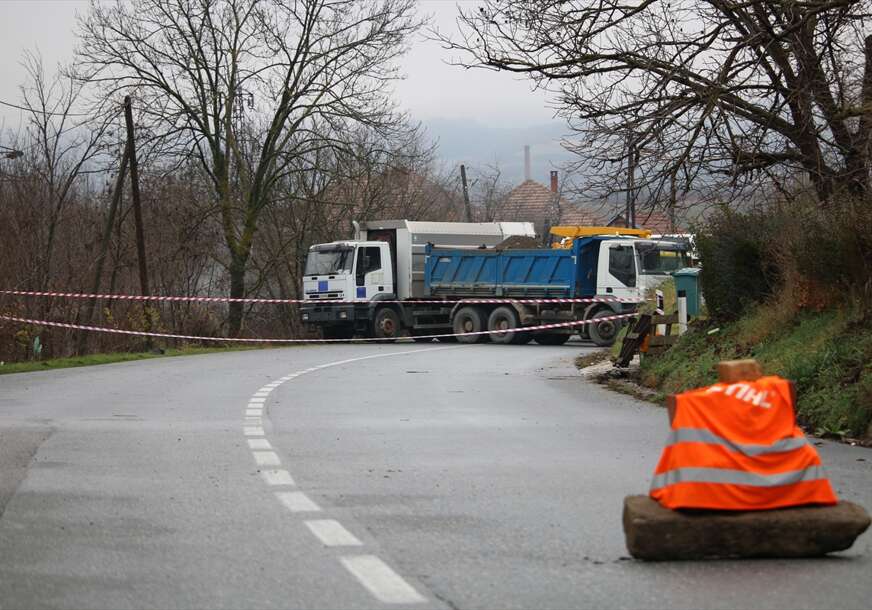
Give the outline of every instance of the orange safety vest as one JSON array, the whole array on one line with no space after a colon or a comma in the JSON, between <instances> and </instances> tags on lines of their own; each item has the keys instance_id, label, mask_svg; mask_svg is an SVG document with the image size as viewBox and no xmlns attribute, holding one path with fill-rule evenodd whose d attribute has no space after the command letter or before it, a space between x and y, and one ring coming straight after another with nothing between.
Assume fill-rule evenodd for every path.
<instances>
[{"instance_id":1,"label":"orange safety vest","mask_svg":"<svg viewBox=\"0 0 872 610\"><path fill-rule=\"evenodd\" d=\"M796 424L789 382L771 375L752 381L719 384L678 394L670 436L655 471L650 496L668 509L759 510L809 504L836 504L838 500L823 472L819 455Z\"/></svg>"}]
</instances>

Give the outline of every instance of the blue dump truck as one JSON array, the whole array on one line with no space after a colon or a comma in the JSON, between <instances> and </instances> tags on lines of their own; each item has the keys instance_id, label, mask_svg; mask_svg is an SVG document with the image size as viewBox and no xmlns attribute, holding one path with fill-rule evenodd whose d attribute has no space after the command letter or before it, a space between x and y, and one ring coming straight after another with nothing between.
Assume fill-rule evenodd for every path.
<instances>
[{"instance_id":1,"label":"blue dump truck","mask_svg":"<svg viewBox=\"0 0 872 610\"><path fill-rule=\"evenodd\" d=\"M465 230L464 223L432 223L425 228L438 228L463 246L434 245L433 241L414 240L417 224L406 221L387 221L365 225L356 240L311 246L304 282L305 303L300 308L303 323L320 328L326 338L347 338L357 334L390 340L407 335L424 342L426 335L452 333L463 343L491 342L516 345L533 341L545 345L560 345L576 334L601 346L612 345L622 322L602 318L633 311L649 289L663 280L671 270L688 265L685 243L608 235L578 238L566 249L503 249L492 237L528 233L528 229L509 231L507 227L495 229L489 244L483 241L487 226L475 224L474 236L462 243L457 236ZM594 298L609 297L613 300L591 303L517 302L521 300ZM523 327L587 320L591 323L542 331L522 331ZM476 299L505 300L497 303L464 303ZM482 331L498 331L490 335L468 334ZM406 257L421 263L403 263ZM406 241L404 231L414 238ZM437 243L453 243L441 238Z\"/></svg>"}]
</instances>

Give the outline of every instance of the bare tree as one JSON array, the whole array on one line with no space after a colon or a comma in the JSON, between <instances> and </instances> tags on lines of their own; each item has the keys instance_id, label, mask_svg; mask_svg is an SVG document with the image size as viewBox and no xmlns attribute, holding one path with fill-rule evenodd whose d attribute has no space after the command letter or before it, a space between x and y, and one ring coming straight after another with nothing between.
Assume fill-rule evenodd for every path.
<instances>
[{"instance_id":1,"label":"bare tree","mask_svg":"<svg viewBox=\"0 0 872 610\"><path fill-rule=\"evenodd\" d=\"M490 222L495 220L499 215L506 198L512 188L506 184L503 178L501 169L497 163L493 163L479 167L473 167L470 172L471 176L470 187L474 220L481 222Z\"/></svg>"},{"instance_id":2,"label":"bare tree","mask_svg":"<svg viewBox=\"0 0 872 610\"><path fill-rule=\"evenodd\" d=\"M870 192L870 139L872 135L872 36L866 35L870 2L854 0L764 1L688 0L624 2L620 0L488 0L481 6L459 12L460 37L440 36L448 47L465 52L459 63L530 75L538 85L555 91L560 108L581 136L574 149L587 157L587 170L616 178L601 183L610 192L624 190L626 161L639 151L635 189L664 201L695 187L742 186L766 181L785 189L792 178L803 174L822 202L840 191L863 196Z\"/></svg>"},{"instance_id":3,"label":"bare tree","mask_svg":"<svg viewBox=\"0 0 872 610\"><path fill-rule=\"evenodd\" d=\"M30 196L34 203L42 207L41 214L44 220L38 229L44 236L40 257L38 286L40 290L46 290L53 279L53 260L58 229L65 210L75 192L76 187L88 174L99 169L91 163L102 151L103 137L109 125L106 112L91 115L77 111L82 105L82 85L60 69L54 77L47 75L40 55L25 51L23 63L28 80L21 88L22 102L27 118L26 136L28 141L26 159L35 180Z\"/></svg>"},{"instance_id":4,"label":"bare tree","mask_svg":"<svg viewBox=\"0 0 872 610\"><path fill-rule=\"evenodd\" d=\"M386 132L399 121L388 98L390 82L398 76L395 60L405 51L407 37L419 27L412 0L148 0L133 3L118 0L114 5L93 1L89 14L80 21L79 69L84 79L102 85L103 96L113 97L131 92L139 105L141 118L168 142L173 143L179 156L193 156L210 178L221 218L232 297L246 296L246 273L261 215L285 176L300 167L295 162L320 149L343 145L336 136L360 125ZM244 309L237 303L231 305L228 320L231 334L240 332Z\"/></svg>"}]
</instances>

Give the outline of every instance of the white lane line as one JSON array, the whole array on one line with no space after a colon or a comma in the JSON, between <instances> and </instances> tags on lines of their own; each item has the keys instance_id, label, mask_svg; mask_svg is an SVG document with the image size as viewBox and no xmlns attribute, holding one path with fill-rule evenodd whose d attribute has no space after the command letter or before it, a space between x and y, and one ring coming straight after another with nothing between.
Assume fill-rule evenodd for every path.
<instances>
[{"instance_id":1,"label":"white lane line","mask_svg":"<svg viewBox=\"0 0 872 610\"><path fill-rule=\"evenodd\" d=\"M273 469L269 470L262 470L260 474L267 484L273 486L295 486L295 482L290 474L287 470L279 469Z\"/></svg>"},{"instance_id":2,"label":"white lane line","mask_svg":"<svg viewBox=\"0 0 872 610\"><path fill-rule=\"evenodd\" d=\"M421 595L391 568L379 558L373 555L341 556L340 561L353 576L381 602L389 604L410 604L427 602L425 598Z\"/></svg>"},{"instance_id":3,"label":"white lane line","mask_svg":"<svg viewBox=\"0 0 872 610\"><path fill-rule=\"evenodd\" d=\"M304 522L310 530L324 545L329 547L346 546L362 546L362 542L337 521L332 519L324 519L322 520L308 520Z\"/></svg>"},{"instance_id":4,"label":"white lane line","mask_svg":"<svg viewBox=\"0 0 872 610\"><path fill-rule=\"evenodd\" d=\"M252 454L257 464L263 466L279 466L281 463L277 454L272 451L253 451Z\"/></svg>"},{"instance_id":5,"label":"white lane line","mask_svg":"<svg viewBox=\"0 0 872 610\"><path fill-rule=\"evenodd\" d=\"M248 439L248 444L250 449L255 450L271 450L272 447L268 440L264 438L256 438L254 439Z\"/></svg>"},{"instance_id":6,"label":"white lane line","mask_svg":"<svg viewBox=\"0 0 872 610\"><path fill-rule=\"evenodd\" d=\"M341 557L342 564L380 601L390 604L410 604L427 602L421 595L378 557L371 555ZM453 346L433 349L421 349L368 356L337 361L294 372L264 386L250 398L246 410L244 431L246 436L264 436L261 419L263 406L270 392L282 384L314 371L369 359L403 355L427 351L438 351L458 348ZM310 531L326 546L359 546L363 543L335 520L311 520L305 522ZM320 512L321 508L301 491L283 491L274 493L281 503L291 512ZM295 482L287 469L261 469L260 475L269 486L295 486ZM258 466L280 466L279 456L271 451L251 451ZM248 439L250 444L258 439Z\"/></svg>"},{"instance_id":7,"label":"white lane line","mask_svg":"<svg viewBox=\"0 0 872 610\"><path fill-rule=\"evenodd\" d=\"M295 491L291 492L276 492L277 497L287 509L293 512L320 512L321 508L303 492Z\"/></svg>"}]
</instances>

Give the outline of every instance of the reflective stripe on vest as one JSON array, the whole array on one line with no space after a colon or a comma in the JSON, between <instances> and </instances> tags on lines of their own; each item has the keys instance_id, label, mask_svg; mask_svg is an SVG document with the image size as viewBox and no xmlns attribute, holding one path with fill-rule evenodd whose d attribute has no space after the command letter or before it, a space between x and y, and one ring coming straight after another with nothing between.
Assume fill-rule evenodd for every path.
<instances>
[{"instance_id":1,"label":"reflective stripe on vest","mask_svg":"<svg viewBox=\"0 0 872 610\"><path fill-rule=\"evenodd\" d=\"M671 485L679 483L708 483L746 485L756 487L775 487L813 480L826 479L821 466L813 466L802 470L791 471L768 475L763 475L744 471L715 468L681 468L667 471L654 477L651 488L652 491Z\"/></svg>"},{"instance_id":2,"label":"reflective stripe on vest","mask_svg":"<svg viewBox=\"0 0 872 610\"><path fill-rule=\"evenodd\" d=\"M749 456L753 456L790 451L809 444L805 437L795 437L782 439L769 445L742 444L733 442L728 439L721 437L706 429L696 428L679 428L671 431L667 441L667 446L672 446L684 442L694 442L720 445L736 452Z\"/></svg>"}]
</instances>

